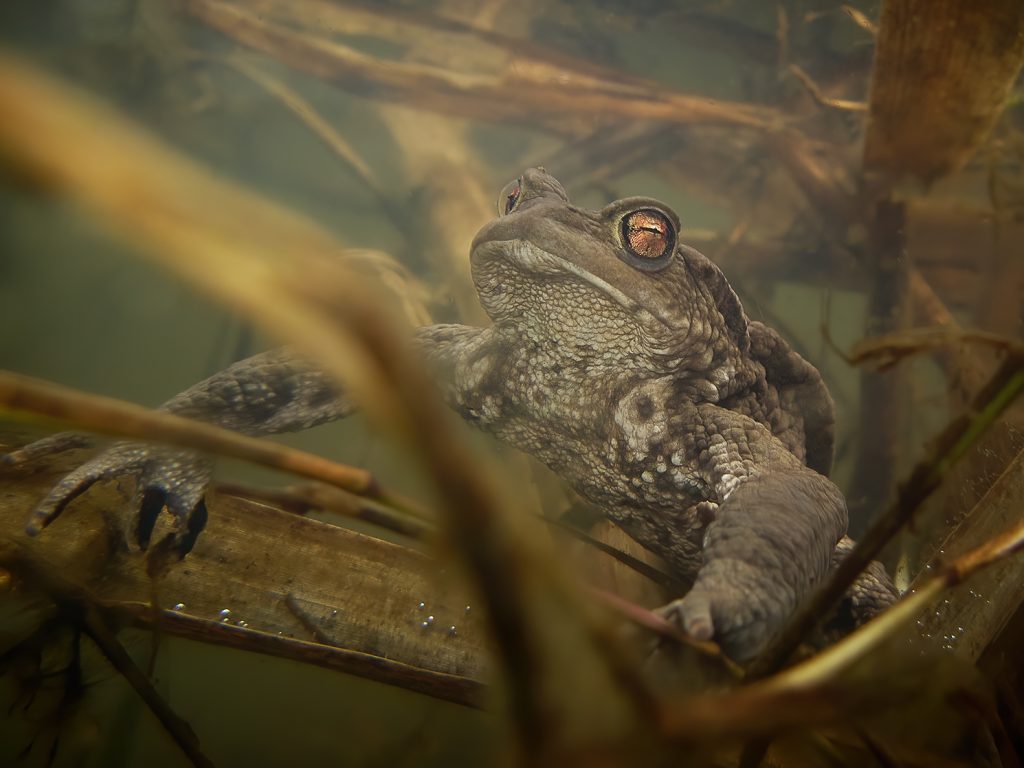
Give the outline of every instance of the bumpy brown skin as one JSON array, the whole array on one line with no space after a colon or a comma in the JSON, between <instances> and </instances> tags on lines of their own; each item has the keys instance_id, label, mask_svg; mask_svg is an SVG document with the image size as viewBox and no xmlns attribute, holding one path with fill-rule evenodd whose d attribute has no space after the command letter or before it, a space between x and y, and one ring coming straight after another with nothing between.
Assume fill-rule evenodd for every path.
<instances>
[{"instance_id":1,"label":"bumpy brown skin","mask_svg":"<svg viewBox=\"0 0 1024 768\"><path fill-rule=\"evenodd\" d=\"M417 332L421 349L438 374L447 400L464 418L546 463L637 540L669 562L681 577L695 579L692 590L665 610L696 638L715 638L735 659L746 660L759 652L848 544L845 498L826 477L832 454L832 403L817 371L770 329L745 317L740 302L715 264L682 244L652 265L630 253L623 239L622 218L635 210L658 211L676 235L679 229L677 215L657 201L631 197L594 212L572 207L560 183L541 169L531 169L519 180L518 195L498 201L512 210L483 227L470 251L473 275L482 304L494 323L488 329L436 324ZM352 409L324 376L309 370L287 352L272 351L241 362L171 399L164 409L256 435L296 430L346 415ZM139 476L139 537L144 546L163 504L178 518L183 547L190 547L206 514L201 499L209 478L208 462L192 453L121 443L71 473L39 504L29 528L37 532L97 479L127 472ZM896 594L881 568L873 568L852 591L858 621L892 602Z\"/></svg>"}]
</instances>

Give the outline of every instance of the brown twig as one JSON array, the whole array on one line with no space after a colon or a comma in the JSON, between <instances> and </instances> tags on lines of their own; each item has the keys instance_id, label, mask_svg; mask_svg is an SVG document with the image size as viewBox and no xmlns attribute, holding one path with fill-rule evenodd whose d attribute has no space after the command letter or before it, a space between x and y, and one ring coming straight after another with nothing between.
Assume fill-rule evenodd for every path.
<instances>
[{"instance_id":1,"label":"brown twig","mask_svg":"<svg viewBox=\"0 0 1024 768\"><path fill-rule=\"evenodd\" d=\"M309 613L302 609L294 595L289 593L284 596L284 602L289 611L299 622L313 638L316 643L327 645L333 645L330 640L322 631L313 618Z\"/></svg>"},{"instance_id":2,"label":"brown twig","mask_svg":"<svg viewBox=\"0 0 1024 768\"><path fill-rule=\"evenodd\" d=\"M840 8L843 13L849 18L859 27L873 36L877 35L878 31L878 27L876 23L869 18L863 12L852 6L844 3Z\"/></svg>"},{"instance_id":3,"label":"brown twig","mask_svg":"<svg viewBox=\"0 0 1024 768\"><path fill-rule=\"evenodd\" d=\"M84 630L100 649L107 659L127 681L194 765L206 768L213 768L213 764L200 750L199 741L188 722L177 716L166 701L161 697L106 624L101 614L94 605L87 604L83 609Z\"/></svg>"},{"instance_id":4,"label":"brown twig","mask_svg":"<svg viewBox=\"0 0 1024 768\"><path fill-rule=\"evenodd\" d=\"M823 94L817 84L805 70L796 64L790 64L787 70L798 79L819 106L846 111L863 112L867 110L866 102L857 101L828 97Z\"/></svg>"},{"instance_id":5,"label":"brown twig","mask_svg":"<svg viewBox=\"0 0 1024 768\"><path fill-rule=\"evenodd\" d=\"M685 586L672 576L630 554L597 539L576 527L557 519L543 518L548 525L606 554L657 584L680 593L684 590Z\"/></svg>"},{"instance_id":6,"label":"brown twig","mask_svg":"<svg viewBox=\"0 0 1024 768\"><path fill-rule=\"evenodd\" d=\"M399 61L382 60L326 38L293 30L267 21L242 6L216 0L186 0L187 9L210 26L289 65L363 94L370 92L379 97L445 113L500 122L529 122L535 126L547 116L566 118L622 116L631 119L652 119L685 124L703 122L762 128L781 122L781 115L768 108L689 95L652 84L602 79L591 73L543 64L527 67L521 62L503 75L463 72Z\"/></svg>"},{"instance_id":7,"label":"brown twig","mask_svg":"<svg viewBox=\"0 0 1024 768\"><path fill-rule=\"evenodd\" d=\"M377 505L362 497L332 486L315 483L290 486L286 488L260 488L232 483L218 483L214 488L220 493L235 497L268 502L287 511L303 515L314 509L331 512L362 521L416 540L425 540L436 531L434 526L421 519L399 515L385 507Z\"/></svg>"},{"instance_id":8,"label":"brown twig","mask_svg":"<svg viewBox=\"0 0 1024 768\"><path fill-rule=\"evenodd\" d=\"M862 340L855 345L846 360L853 365L871 362L881 370L891 367L906 357L958 344L973 344L986 347L1024 359L1024 343L1004 335L978 330L962 330L944 327L912 328Z\"/></svg>"},{"instance_id":9,"label":"brown twig","mask_svg":"<svg viewBox=\"0 0 1024 768\"><path fill-rule=\"evenodd\" d=\"M415 516L429 519L429 515L418 504L380 486L369 471L340 464L318 456L282 445L245 436L232 431L165 412L153 411L138 405L103 396L80 392L67 387L0 370L0 408L30 413L97 433L146 441L156 440L196 450L230 456L324 482L352 493L374 499ZM17 463L20 455L16 452L5 457L8 463Z\"/></svg>"}]
</instances>

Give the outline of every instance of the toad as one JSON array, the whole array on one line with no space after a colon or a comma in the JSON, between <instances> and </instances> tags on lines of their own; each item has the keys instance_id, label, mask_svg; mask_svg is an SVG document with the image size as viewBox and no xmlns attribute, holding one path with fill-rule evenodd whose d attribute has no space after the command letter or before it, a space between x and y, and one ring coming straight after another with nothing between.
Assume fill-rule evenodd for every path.
<instances>
[{"instance_id":1,"label":"toad","mask_svg":"<svg viewBox=\"0 0 1024 768\"><path fill-rule=\"evenodd\" d=\"M715 640L740 662L758 654L849 545L844 495L827 477L833 457L833 403L819 373L768 326L749 319L719 267L680 240L680 220L670 208L651 198L630 197L592 211L572 205L560 182L540 168L530 169L500 193L499 216L479 231L470 250L473 282L492 325L481 328L446 323L419 329L416 339L426 362L436 371L446 401L464 419L545 463L577 492L694 586L663 611L694 638ZM353 406L332 381L286 350L272 350L237 363L169 400L161 409L256 436L298 430L348 415ZM158 515L166 508L175 518L182 547L190 548L207 517L203 497L212 471L207 457L183 450L122 441L61 479L34 512L27 530L35 534L57 517L70 501L100 479L132 473L137 478L135 533L141 546L147 546ZM873 566L851 589L846 600L860 622L896 599L882 568Z\"/></svg>"}]
</instances>

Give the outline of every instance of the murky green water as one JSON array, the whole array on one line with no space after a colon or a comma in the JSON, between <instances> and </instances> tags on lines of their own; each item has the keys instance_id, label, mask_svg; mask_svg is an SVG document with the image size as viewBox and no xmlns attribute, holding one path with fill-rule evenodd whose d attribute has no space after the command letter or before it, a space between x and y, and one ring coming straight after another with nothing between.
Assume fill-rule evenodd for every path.
<instances>
[{"instance_id":1,"label":"murky green water","mask_svg":"<svg viewBox=\"0 0 1024 768\"><path fill-rule=\"evenodd\" d=\"M720 262L751 316L777 326L822 370L836 400L840 434L835 480L846 491L855 476L860 378L822 337L823 323L840 350L863 336L866 307L863 286L806 275L817 270L788 262L786 276L744 269L744 238L824 243L827 237L795 191L787 201L777 160L735 126L630 119L614 113L488 119L397 104L369 86L347 88L286 65L220 34L170 0L8 0L0 6L0 44L114 104L139 124L211 169L313 218L350 245L390 252L421 277L432 292L431 311L441 321L459 315L450 285L466 276L469 239L451 243L450 232L471 232L491 216L474 203L481 194L489 200L526 166L543 165L563 180L577 203L595 206L632 193L658 197L679 211L685 229L719 234ZM82 211L34 195L5 179L0 182L0 367L154 406L177 391L268 344L248 324L149 263L138 259ZM778 4L752 2L654 3L399 3L394 6L453 18L535 44L584 68L593 64L671 92L693 93L727 102L751 101L810 122L819 119L771 60L832 61L835 70L816 72L844 98L864 99L868 69L846 71L871 44L871 37L830 3L791 0ZM164 637L154 666L157 690L191 723L216 765L491 765L501 760L500 726L487 715L348 676ZM86 659L86 689L62 731L55 765L178 766L186 764L122 680L94 656ZM396 453L358 418L285 438L288 443L372 470L392 488L415 495L423 487ZM362 53L478 73L484 71L475 46L428 45L429 23L420 38L389 39L383 20L379 30L337 35ZM359 155L378 180L384 203L359 174L277 97L224 62L238 53L302 97ZM44 765L53 731L39 704L26 713L16 705L0 727L0 764ZM925 362L913 370L916 383L906 439L915 449L948 415L933 368ZM825 120L855 153L859 135L846 114ZM433 220L440 196L465 197L464 214ZM220 477L273 480L269 474L225 462ZM144 663L152 650L148 634L124 636L137 660ZM330 39L332 27L311 14L309 33ZM479 189L444 184L458 172L478 181ZM866 513L851 495L854 531L864 528ZM6 711L15 692L0 681L0 711ZM782 11L789 34L785 54L777 48ZM687 9L709 14L718 25L688 21ZM855 4L872 17L877 3ZM417 120L428 138L416 141Z\"/></svg>"}]
</instances>

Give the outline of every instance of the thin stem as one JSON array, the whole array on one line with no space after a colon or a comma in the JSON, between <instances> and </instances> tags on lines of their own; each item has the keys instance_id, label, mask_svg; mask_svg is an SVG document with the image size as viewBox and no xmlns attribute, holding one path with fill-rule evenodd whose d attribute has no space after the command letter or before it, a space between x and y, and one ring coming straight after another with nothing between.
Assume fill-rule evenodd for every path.
<instances>
[{"instance_id":1,"label":"thin stem","mask_svg":"<svg viewBox=\"0 0 1024 768\"><path fill-rule=\"evenodd\" d=\"M150 410L138 405L103 396L86 393L64 386L0 370L0 407L13 411L30 413L93 432L150 442L154 440L191 449L230 456L320 481L357 495L375 499L418 518L429 519L431 515L415 502L380 487L373 475L366 470L343 465L315 455L279 444L250 437L219 427L168 413ZM8 463L18 463L21 459L17 451L4 458Z\"/></svg>"},{"instance_id":2,"label":"thin stem","mask_svg":"<svg viewBox=\"0 0 1024 768\"><path fill-rule=\"evenodd\" d=\"M198 738L187 721L177 715L159 694L110 629L95 606L87 603L84 608L83 619L85 631L107 659L132 687L193 765L203 768L213 768L214 764L201 751Z\"/></svg>"}]
</instances>

